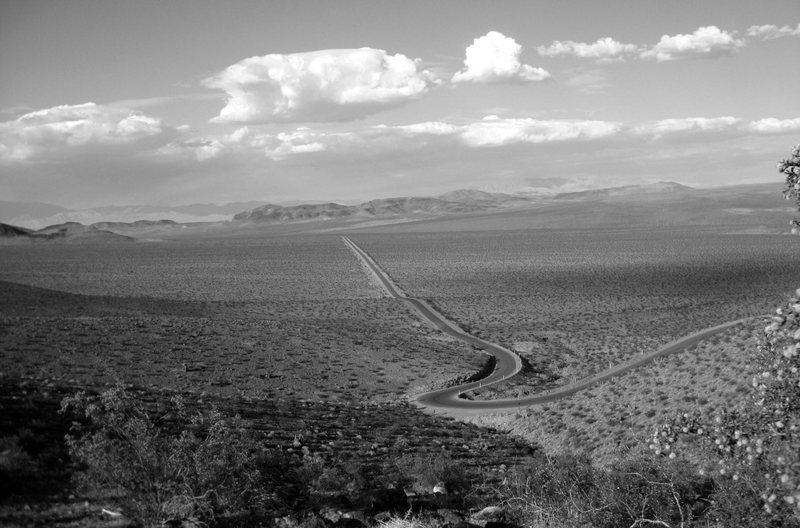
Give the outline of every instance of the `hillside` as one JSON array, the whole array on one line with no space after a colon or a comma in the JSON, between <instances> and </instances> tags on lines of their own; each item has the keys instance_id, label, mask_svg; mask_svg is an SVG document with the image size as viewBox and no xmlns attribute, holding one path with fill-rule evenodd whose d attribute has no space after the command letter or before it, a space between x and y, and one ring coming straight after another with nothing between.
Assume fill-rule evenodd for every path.
<instances>
[{"instance_id":1,"label":"hillside","mask_svg":"<svg viewBox=\"0 0 800 528\"><path fill-rule=\"evenodd\" d=\"M657 183L565 193L551 197L514 195L462 189L431 197L401 197L376 199L353 205L337 203L303 203L292 205L267 204L239 212L231 217L206 216L207 221L180 221L181 216L171 216L161 208L131 208L137 210L160 211L166 215L159 218L139 218L134 221L119 221L102 217L97 209L87 216L92 222L55 222L36 232L34 236L60 237L53 226L67 226L66 234L72 239L97 240L114 239L86 230L87 226L97 230L139 238L158 239L193 236L235 236L258 228L291 232L308 232L350 229L383 229L389 231L547 229L579 229L648 227L701 226L733 233L782 233L792 210L780 196L781 183L744 185L707 189L694 188L671 182ZM196 213L209 212L204 206L197 206ZM84 226L79 236L76 230L78 225ZM212 206L221 211L224 206Z\"/></svg>"},{"instance_id":2,"label":"hillside","mask_svg":"<svg viewBox=\"0 0 800 528\"><path fill-rule=\"evenodd\" d=\"M24 237L30 234L32 230L4 223L0 223L0 237L11 237L9 238L18 237Z\"/></svg>"},{"instance_id":3,"label":"hillside","mask_svg":"<svg viewBox=\"0 0 800 528\"><path fill-rule=\"evenodd\" d=\"M156 222L165 219L178 223L217 222L229 220L236 213L266 204L262 201L247 201L222 205L210 204L196 204L176 206L158 206L144 205L122 206L110 206L73 210L47 204L0 202L0 221L36 230L52 225L73 222L89 225L104 223L135 223L143 220Z\"/></svg>"},{"instance_id":4,"label":"hillside","mask_svg":"<svg viewBox=\"0 0 800 528\"><path fill-rule=\"evenodd\" d=\"M73 222L68 222L47 227L29 234L28 238L37 241L59 241L67 243L89 243L130 242L135 240L135 238L96 228L92 226L87 226Z\"/></svg>"},{"instance_id":5,"label":"hillside","mask_svg":"<svg viewBox=\"0 0 800 528\"><path fill-rule=\"evenodd\" d=\"M651 184L624 186L620 187L606 188L559 194L554 197L555 200L571 200L604 199L614 198L625 199L637 197L655 197L682 194L686 195L698 190L691 187L673 182L666 182L662 181Z\"/></svg>"},{"instance_id":6,"label":"hillside","mask_svg":"<svg viewBox=\"0 0 800 528\"><path fill-rule=\"evenodd\" d=\"M552 229L570 229L587 230L606 229L671 228L683 226L692 226L723 233L783 234L788 232L788 222L794 210L780 195L781 183L769 184L744 185L707 189L694 189L678 185L604 189L563 195L549 199L539 199L518 207L478 211L468 215L452 215L399 224L366 227L370 232L417 232Z\"/></svg>"},{"instance_id":7,"label":"hillside","mask_svg":"<svg viewBox=\"0 0 800 528\"><path fill-rule=\"evenodd\" d=\"M237 214L232 218L236 222L281 223L315 220L325 220L347 218L361 219L418 217L425 216L439 216L460 213L469 213L503 207L510 201L524 203L527 199L520 197L508 197L511 195L498 195L476 191L461 190L448 193L437 198L429 197L402 197L371 200L357 205L344 205L336 203L306 204L291 206L283 206L270 204Z\"/></svg>"}]
</instances>

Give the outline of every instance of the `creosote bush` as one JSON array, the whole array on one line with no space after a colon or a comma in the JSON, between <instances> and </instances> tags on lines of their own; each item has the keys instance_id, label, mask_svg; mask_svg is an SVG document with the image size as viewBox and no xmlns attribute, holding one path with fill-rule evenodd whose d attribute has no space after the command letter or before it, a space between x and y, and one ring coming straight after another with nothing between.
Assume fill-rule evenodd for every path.
<instances>
[{"instance_id":1,"label":"creosote bush","mask_svg":"<svg viewBox=\"0 0 800 528\"><path fill-rule=\"evenodd\" d=\"M181 400L176 398L171 401L171 414L156 418L144 408L143 404L119 385L98 396L90 396L82 392L64 399L61 412L72 411L86 424L74 423L72 435L66 437L71 457L83 467L79 477L82 484L118 495L128 516L146 525L153 525L170 518L193 518L209 522L220 515L237 516L257 513L260 508L279 502L281 497L275 492L286 464L281 456L261 448L239 418L226 419L217 411L189 413Z\"/></svg>"},{"instance_id":2,"label":"creosote bush","mask_svg":"<svg viewBox=\"0 0 800 528\"><path fill-rule=\"evenodd\" d=\"M565 454L511 469L498 493L520 524L526 526L556 526L563 528L591 526L597 528L606 527L659 525L664 526L700 526L714 488L712 479L694 474L688 465L649 458L636 458L608 468L596 468L586 456Z\"/></svg>"},{"instance_id":3,"label":"creosote bush","mask_svg":"<svg viewBox=\"0 0 800 528\"><path fill-rule=\"evenodd\" d=\"M412 487L418 491L430 493L437 484L443 484L449 492L464 493L472 488L473 483L469 474L459 462L444 452L440 454L423 456L403 455L394 462L402 475L407 475Z\"/></svg>"}]
</instances>

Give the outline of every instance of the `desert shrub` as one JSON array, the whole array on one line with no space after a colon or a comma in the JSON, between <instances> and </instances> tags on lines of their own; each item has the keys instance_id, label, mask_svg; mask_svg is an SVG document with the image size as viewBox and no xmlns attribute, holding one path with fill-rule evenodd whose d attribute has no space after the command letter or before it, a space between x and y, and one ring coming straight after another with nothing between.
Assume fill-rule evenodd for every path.
<instances>
[{"instance_id":1,"label":"desert shrub","mask_svg":"<svg viewBox=\"0 0 800 528\"><path fill-rule=\"evenodd\" d=\"M4 499L15 493L28 490L20 490L21 483L28 483L35 474L38 468L34 460L23 446L18 435L0 437L0 498Z\"/></svg>"},{"instance_id":2,"label":"desert shrub","mask_svg":"<svg viewBox=\"0 0 800 528\"><path fill-rule=\"evenodd\" d=\"M262 449L238 418L227 419L218 411L189 413L178 398L171 401L172 421L154 417L143 404L120 385L97 396L90 396L82 392L64 399L61 412L71 411L83 420L83 424L75 423L67 441L70 454L82 466L79 476L80 482L94 489L116 493L129 516L146 525L153 525L166 518L197 518L211 523L220 516L231 516L253 513L260 508L277 504L281 498L275 490L282 482L286 464L282 456Z\"/></svg>"},{"instance_id":3,"label":"desert shrub","mask_svg":"<svg viewBox=\"0 0 800 528\"><path fill-rule=\"evenodd\" d=\"M584 512L595 508L597 499L596 475L597 471L586 457L567 454L540 459L528 464L511 468L497 493L519 522L525 525L552 525L568 527L580 525Z\"/></svg>"},{"instance_id":4,"label":"desert shrub","mask_svg":"<svg viewBox=\"0 0 800 528\"><path fill-rule=\"evenodd\" d=\"M695 527L705 519L710 505L709 498L715 489L712 479L694 474L688 465L639 457L608 468L595 468L590 459L582 455L565 454L541 459L511 470L498 491L498 495L520 524L528 526L592 527L645 526L650 525Z\"/></svg>"},{"instance_id":5,"label":"desert shrub","mask_svg":"<svg viewBox=\"0 0 800 528\"><path fill-rule=\"evenodd\" d=\"M589 513L591 525L597 527L664 525L673 526L690 526L703 519L710 506L709 499L715 488L714 480L697 474L687 464L664 462L647 458L637 458L612 467L600 473L598 481L599 507Z\"/></svg>"},{"instance_id":6,"label":"desert shrub","mask_svg":"<svg viewBox=\"0 0 800 528\"><path fill-rule=\"evenodd\" d=\"M408 480L418 491L430 493L437 484L444 483L449 492L456 493L462 493L471 489L473 484L471 476L462 463L454 459L447 453L424 455L404 455L397 459L395 464L400 474L405 475Z\"/></svg>"},{"instance_id":7,"label":"desert shrub","mask_svg":"<svg viewBox=\"0 0 800 528\"><path fill-rule=\"evenodd\" d=\"M704 471L715 473L725 484L720 486L716 510L721 512L723 503L735 506L740 515L748 514L752 526L800 526L800 371L800 289L785 305L777 309L765 331L765 336L753 358L752 399L747 405L720 411L714 417L684 414L657 428L649 446L658 456L683 457L706 461ZM758 512L740 512L745 505L760 504ZM727 493L744 493L746 503L738 502ZM738 484L728 483L728 478Z\"/></svg>"},{"instance_id":8,"label":"desert shrub","mask_svg":"<svg viewBox=\"0 0 800 528\"><path fill-rule=\"evenodd\" d=\"M301 466L294 471L299 476L295 479L309 490L319 492L335 492L354 497L373 483L374 477L370 473L370 468L356 457L335 457L329 461L317 456L305 456Z\"/></svg>"}]
</instances>

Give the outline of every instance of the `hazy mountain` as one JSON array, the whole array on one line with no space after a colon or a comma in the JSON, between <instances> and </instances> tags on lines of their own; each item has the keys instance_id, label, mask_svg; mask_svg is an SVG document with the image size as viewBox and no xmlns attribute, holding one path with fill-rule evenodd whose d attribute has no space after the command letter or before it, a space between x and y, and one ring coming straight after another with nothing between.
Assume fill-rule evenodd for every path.
<instances>
[{"instance_id":1,"label":"hazy mountain","mask_svg":"<svg viewBox=\"0 0 800 528\"><path fill-rule=\"evenodd\" d=\"M502 207L511 202L523 203L528 200L523 197L485 192L476 190L459 190L443 194L438 197L405 197L378 199L355 205L344 205L336 203L308 204L285 206L270 204L234 215L234 221L243 222L286 222L348 218L393 218L448 215L458 213L468 213Z\"/></svg>"},{"instance_id":2,"label":"hazy mountain","mask_svg":"<svg viewBox=\"0 0 800 528\"><path fill-rule=\"evenodd\" d=\"M615 198L626 198L668 194L689 193L697 189L673 182L657 182L657 183L597 189L575 192L557 194L554 198L556 200L579 200L592 199Z\"/></svg>"},{"instance_id":3,"label":"hazy mountain","mask_svg":"<svg viewBox=\"0 0 800 528\"><path fill-rule=\"evenodd\" d=\"M796 215L793 207L781 197L782 183L776 183L741 185L718 188L695 189L677 184L661 184L589 191L582 193L570 193L565 197L549 199L540 198L533 200L526 206L489 209L466 215L450 215L410 222L368 227L373 232L421 232L548 229L567 230L621 229L690 227L722 234L788 234L789 220Z\"/></svg>"},{"instance_id":4,"label":"hazy mountain","mask_svg":"<svg viewBox=\"0 0 800 528\"><path fill-rule=\"evenodd\" d=\"M35 202L20 202L0 201L0 222L14 224L18 224L13 219L23 216L28 216L32 218L46 217L69 211L69 209L51 204Z\"/></svg>"},{"instance_id":5,"label":"hazy mountain","mask_svg":"<svg viewBox=\"0 0 800 528\"><path fill-rule=\"evenodd\" d=\"M47 226L75 222L88 225L104 222L127 223L145 220L150 221L170 220L179 223L206 222L215 222L231 220L232 215L246 209L265 205L263 201L229 203L224 205L206 204L197 204L178 206L108 206L78 210L72 210L50 206L57 209L47 209L46 207L25 209L29 204L14 204L14 207L9 207L9 211L16 212L12 217L3 210L1 221L34 229L40 229ZM39 214L38 211L46 211L46 214Z\"/></svg>"},{"instance_id":6,"label":"hazy mountain","mask_svg":"<svg viewBox=\"0 0 800 528\"><path fill-rule=\"evenodd\" d=\"M132 222L98 222L90 225L95 228L111 230L137 228L159 226L177 226L180 224L172 220L140 220Z\"/></svg>"},{"instance_id":7,"label":"hazy mountain","mask_svg":"<svg viewBox=\"0 0 800 528\"><path fill-rule=\"evenodd\" d=\"M103 238L102 232L148 239L162 239L212 233L216 236L238 229L250 229L261 224L278 226L297 231L337 229L424 221L436 223L437 229L452 224L448 229L482 229L494 224L498 228L589 228L604 226L686 225L730 227L731 232L782 232L793 210L781 197L781 182L707 189L698 189L672 182L653 183L567 193L550 198L486 192L472 189L455 190L435 197L405 197L378 199L352 205L337 203L263 204L259 202L221 205L203 204L165 208L153 206L107 207L81 211L68 211L37 220L33 227L41 227L49 219L71 217L89 218L86 222L47 222L47 228L31 234L34 238L41 237L81 239ZM249 206L258 205L234 215L190 215L233 210L241 205ZM114 215L136 218L132 220L117 220ZM17 226L26 224L8 222Z\"/></svg>"},{"instance_id":8,"label":"hazy mountain","mask_svg":"<svg viewBox=\"0 0 800 528\"><path fill-rule=\"evenodd\" d=\"M108 242L128 242L136 240L131 237L122 235L106 230L99 229L92 226L87 226L74 222L69 222L62 224L49 226L29 234L29 238L36 241L61 241L69 243Z\"/></svg>"},{"instance_id":9,"label":"hazy mountain","mask_svg":"<svg viewBox=\"0 0 800 528\"><path fill-rule=\"evenodd\" d=\"M529 197L520 195L501 193L494 193L473 189L459 189L439 195L437 198L447 201L455 202L492 205L504 205L510 203L520 203L528 201Z\"/></svg>"}]
</instances>

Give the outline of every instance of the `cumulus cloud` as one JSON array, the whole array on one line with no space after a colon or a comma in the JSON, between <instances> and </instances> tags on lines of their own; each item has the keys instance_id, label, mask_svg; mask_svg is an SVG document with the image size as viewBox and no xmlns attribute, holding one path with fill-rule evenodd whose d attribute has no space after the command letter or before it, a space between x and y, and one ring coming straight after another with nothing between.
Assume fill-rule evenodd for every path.
<instances>
[{"instance_id":1,"label":"cumulus cloud","mask_svg":"<svg viewBox=\"0 0 800 528\"><path fill-rule=\"evenodd\" d=\"M632 44L627 44L619 42L609 37L599 38L595 43L589 43L577 42L569 40L565 41L555 41L549 46L540 46L536 49L540 55L547 56L571 55L577 57L597 60L599 62L610 62L622 60L626 57L636 54L639 50L639 46Z\"/></svg>"},{"instance_id":2,"label":"cumulus cloud","mask_svg":"<svg viewBox=\"0 0 800 528\"><path fill-rule=\"evenodd\" d=\"M545 80L551 76L546 70L521 63L520 58L522 47L514 39L496 31L490 31L484 36L474 39L473 44L466 48L466 56L464 62L464 68L452 77L453 83L468 82L491 83L522 81L528 82Z\"/></svg>"},{"instance_id":3,"label":"cumulus cloud","mask_svg":"<svg viewBox=\"0 0 800 528\"><path fill-rule=\"evenodd\" d=\"M14 120L0 123L0 159L9 162L56 158L84 148L99 147L129 147L135 150L147 150L166 143L177 135L178 130L165 124L160 119L137 113L125 108L104 106L90 102L77 105L63 105L27 113Z\"/></svg>"},{"instance_id":4,"label":"cumulus cloud","mask_svg":"<svg viewBox=\"0 0 800 528\"><path fill-rule=\"evenodd\" d=\"M787 25L780 27L774 25L769 24L765 25L754 25L748 28L747 33L748 36L766 39L773 39L791 36L800 36L800 23L794 28Z\"/></svg>"},{"instance_id":5,"label":"cumulus cloud","mask_svg":"<svg viewBox=\"0 0 800 528\"><path fill-rule=\"evenodd\" d=\"M672 36L663 35L658 43L652 47L641 52L641 57L647 59L654 59L659 62L689 58L708 57L715 57L735 53L745 45L745 41L736 37L734 32L729 32L712 25L698 28L693 34L680 34Z\"/></svg>"},{"instance_id":6,"label":"cumulus cloud","mask_svg":"<svg viewBox=\"0 0 800 528\"><path fill-rule=\"evenodd\" d=\"M402 54L390 55L383 50L369 48L316 51L290 54L273 54L248 58L234 64L204 82L205 86L226 91L227 103L213 122L250 124L276 122L310 122L347 121L361 118L383 109L400 106L422 95L439 82L431 72L421 68L420 59L410 59Z\"/></svg>"}]
</instances>

